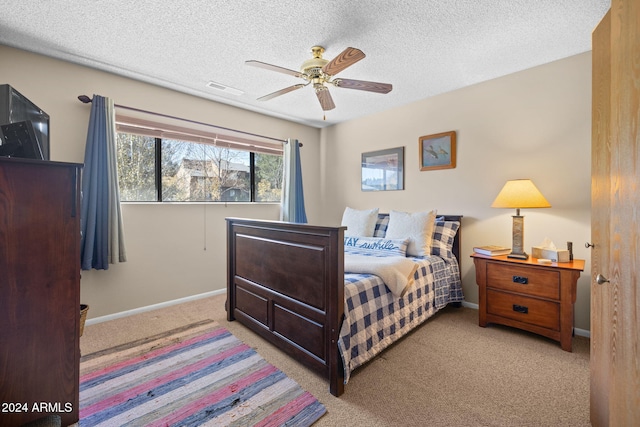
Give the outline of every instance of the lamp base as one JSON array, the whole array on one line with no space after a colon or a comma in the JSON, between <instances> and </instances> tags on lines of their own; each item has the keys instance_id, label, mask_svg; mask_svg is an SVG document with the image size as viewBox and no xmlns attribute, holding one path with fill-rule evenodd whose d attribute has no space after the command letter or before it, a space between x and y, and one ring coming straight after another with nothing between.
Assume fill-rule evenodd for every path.
<instances>
[{"instance_id":1,"label":"lamp base","mask_svg":"<svg viewBox=\"0 0 640 427\"><path fill-rule=\"evenodd\" d=\"M524 248L523 242L524 228L524 217L519 214L519 209L517 209L517 213L513 218L512 243L512 252L506 257L523 260L527 260L529 256L525 253Z\"/></svg>"},{"instance_id":2,"label":"lamp base","mask_svg":"<svg viewBox=\"0 0 640 427\"><path fill-rule=\"evenodd\" d=\"M513 252L507 255L508 258L511 258L523 260L527 260L529 257L529 255L523 252L524 253L515 253Z\"/></svg>"}]
</instances>

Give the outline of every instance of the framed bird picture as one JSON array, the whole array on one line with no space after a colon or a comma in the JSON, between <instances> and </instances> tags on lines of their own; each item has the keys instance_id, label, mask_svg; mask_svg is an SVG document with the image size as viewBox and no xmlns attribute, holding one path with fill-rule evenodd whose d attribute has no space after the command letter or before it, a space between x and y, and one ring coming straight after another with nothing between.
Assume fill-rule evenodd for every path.
<instances>
[{"instance_id":1,"label":"framed bird picture","mask_svg":"<svg viewBox=\"0 0 640 427\"><path fill-rule=\"evenodd\" d=\"M423 136L419 137L419 149L420 171L456 168L456 131L450 131L441 133Z\"/></svg>"}]
</instances>

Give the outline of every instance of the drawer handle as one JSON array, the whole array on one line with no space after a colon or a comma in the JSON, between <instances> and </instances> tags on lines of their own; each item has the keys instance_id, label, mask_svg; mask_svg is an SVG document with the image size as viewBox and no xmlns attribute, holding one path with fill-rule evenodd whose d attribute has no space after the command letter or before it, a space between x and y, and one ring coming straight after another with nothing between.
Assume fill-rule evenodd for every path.
<instances>
[{"instance_id":1,"label":"drawer handle","mask_svg":"<svg viewBox=\"0 0 640 427\"><path fill-rule=\"evenodd\" d=\"M513 311L524 314L528 314L528 307L514 304L513 307Z\"/></svg>"},{"instance_id":2,"label":"drawer handle","mask_svg":"<svg viewBox=\"0 0 640 427\"><path fill-rule=\"evenodd\" d=\"M522 284L528 284L528 277L514 275L511 280L515 283Z\"/></svg>"}]
</instances>

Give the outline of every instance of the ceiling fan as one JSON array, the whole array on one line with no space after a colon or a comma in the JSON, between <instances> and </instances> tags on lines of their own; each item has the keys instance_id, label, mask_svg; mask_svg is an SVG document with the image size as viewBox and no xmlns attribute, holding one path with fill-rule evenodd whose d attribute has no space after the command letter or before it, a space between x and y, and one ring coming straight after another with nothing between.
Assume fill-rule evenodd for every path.
<instances>
[{"instance_id":1,"label":"ceiling fan","mask_svg":"<svg viewBox=\"0 0 640 427\"><path fill-rule=\"evenodd\" d=\"M357 48L348 47L331 61L321 57L325 50L322 46L312 46L311 51L313 58L304 61L299 71L289 69L253 60L245 61L247 65L287 74L304 79L306 83L297 84L258 98L259 101L265 101L312 84L322 108L325 111L335 109L335 104L326 84L330 84L337 87L367 91L385 94L392 90L391 84L349 79L337 78L333 76L365 57L364 53Z\"/></svg>"}]
</instances>

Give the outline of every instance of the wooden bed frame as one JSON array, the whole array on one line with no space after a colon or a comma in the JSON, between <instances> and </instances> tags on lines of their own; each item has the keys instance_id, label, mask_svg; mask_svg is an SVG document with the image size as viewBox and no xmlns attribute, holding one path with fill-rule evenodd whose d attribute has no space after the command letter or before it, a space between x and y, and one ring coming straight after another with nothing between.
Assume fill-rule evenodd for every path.
<instances>
[{"instance_id":1,"label":"wooden bed frame","mask_svg":"<svg viewBox=\"0 0 640 427\"><path fill-rule=\"evenodd\" d=\"M344 312L344 232L347 227L332 227L272 221L232 218L227 218L227 320L238 321L307 366L317 371L329 380L331 395L340 396L344 391L344 377L343 366L337 345ZM460 229L454 241L454 254L460 262ZM460 221L462 217L445 215L445 221Z\"/></svg>"}]
</instances>

